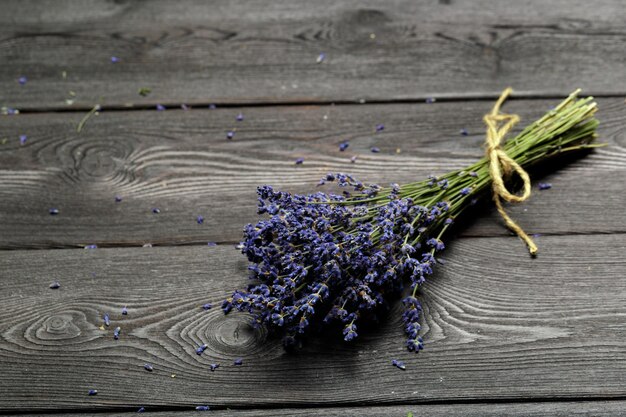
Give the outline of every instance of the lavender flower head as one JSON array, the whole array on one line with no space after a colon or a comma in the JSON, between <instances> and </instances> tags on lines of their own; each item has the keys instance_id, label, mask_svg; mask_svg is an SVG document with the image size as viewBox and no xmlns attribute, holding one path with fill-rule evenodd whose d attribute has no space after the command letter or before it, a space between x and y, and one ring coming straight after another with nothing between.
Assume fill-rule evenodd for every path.
<instances>
[{"instance_id":1,"label":"lavender flower head","mask_svg":"<svg viewBox=\"0 0 626 417\"><path fill-rule=\"evenodd\" d=\"M335 183L338 187L353 189L349 196L320 192L308 195L298 195L274 190L271 186L258 187L259 205L257 211L270 217L245 227L241 249L251 263L249 269L252 283L246 291L239 290L223 302L222 308L226 314L234 309L252 314L254 325L263 325L282 334L285 346L297 345L314 328L339 325L343 340L350 342L358 337L360 324L372 321L382 312L388 310L390 302L401 294L407 282L411 295L403 300L405 311L402 317L406 334L408 350L417 352L423 348L419 320L422 307L414 295L433 270L436 253L444 249L440 236L450 223L448 211L451 205L465 199L468 193L460 191L476 179L466 175L459 186L450 187L446 178L424 181L403 186L393 184L389 187L363 184L350 175L342 173L329 173L320 183ZM428 206L420 203L424 198L425 194L431 202ZM444 196L451 201L437 201Z\"/></svg>"}]
</instances>

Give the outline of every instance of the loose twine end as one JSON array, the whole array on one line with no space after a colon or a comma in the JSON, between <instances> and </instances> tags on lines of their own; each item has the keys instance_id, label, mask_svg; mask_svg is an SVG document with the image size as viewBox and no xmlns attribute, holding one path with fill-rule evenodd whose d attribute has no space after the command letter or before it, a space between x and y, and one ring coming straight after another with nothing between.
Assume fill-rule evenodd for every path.
<instances>
[{"instance_id":1,"label":"loose twine end","mask_svg":"<svg viewBox=\"0 0 626 417\"><path fill-rule=\"evenodd\" d=\"M502 200L515 203L527 200L531 193L531 182L528 174L517 162L507 155L501 147L501 143L506 135L520 119L518 115L501 113L500 107L513 90L509 87L503 91L490 113L486 114L483 119L487 127L485 144L487 157L489 161L489 172L492 179L493 200L499 213L503 219L507 227L518 235L526 244L531 255L536 256L538 249L534 242L518 224L514 222L506 212L502 204ZM519 176L523 183L522 195L518 195L510 193L504 183L504 177L514 172Z\"/></svg>"}]
</instances>

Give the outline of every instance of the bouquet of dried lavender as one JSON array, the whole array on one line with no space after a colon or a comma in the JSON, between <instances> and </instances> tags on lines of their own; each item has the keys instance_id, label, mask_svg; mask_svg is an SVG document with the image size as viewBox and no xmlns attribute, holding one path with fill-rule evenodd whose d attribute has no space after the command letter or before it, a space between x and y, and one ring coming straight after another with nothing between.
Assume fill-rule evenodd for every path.
<instances>
[{"instance_id":1,"label":"bouquet of dried lavender","mask_svg":"<svg viewBox=\"0 0 626 417\"><path fill-rule=\"evenodd\" d=\"M511 90L507 89L484 120L487 126L486 156L467 168L417 182L387 187L363 184L351 176L343 173L329 174L320 182L332 182L355 191L341 195L322 193L299 195L278 191L267 185L258 188L260 214L269 214L269 219L245 226L242 250L249 260L252 283L246 291L237 291L223 303L222 308L227 313L233 309L252 313L254 322L282 332L285 346L293 345L314 327L323 327L334 322L341 323L344 340L350 341L357 337L359 323L370 320L392 300L402 294L405 284L410 283L409 295L402 300L405 308L402 318L408 339L406 343L408 350L417 352L423 348L419 320L421 309L416 293L436 264L436 254L444 249L442 236L458 216L491 188L494 201L506 224L526 242L532 255L537 252L534 243L505 213L501 201L523 201L530 193L530 182L524 168L559 154L592 147L598 122L593 117L597 107L592 97L579 99L576 92L501 147L500 141L518 120L516 115L501 114L500 107ZM503 181L514 171L521 177L524 186L522 195L511 194Z\"/></svg>"}]
</instances>

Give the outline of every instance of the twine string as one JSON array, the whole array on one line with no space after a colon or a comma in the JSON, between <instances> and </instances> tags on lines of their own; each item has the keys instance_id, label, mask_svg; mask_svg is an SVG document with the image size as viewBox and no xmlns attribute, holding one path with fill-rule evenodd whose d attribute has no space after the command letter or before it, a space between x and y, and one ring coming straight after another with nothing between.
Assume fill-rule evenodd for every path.
<instances>
[{"instance_id":1,"label":"twine string","mask_svg":"<svg viewBox=\"0 0 626 417\"><path fill-rule=\"evenodd\" d=\"M518 115L501 113L500 107L513 90L509 87L503 91L490 113L486 114L483 119L487 127L485 144L487 157L489 161L489 172L492 179L493 200L499 213L503 219L507 227L518 235L526 244L531 255L536 255L538 249L533 241L518 224L513 221L503 208L502 201L518 203L524 201L530 197L531 191L531 182L527 172L501 148L501 143L506 135L520 119ZM504 178L514 172L522 179L523 187L521 195L512 194L505 186Z\"/></svg>"}]
</instances>

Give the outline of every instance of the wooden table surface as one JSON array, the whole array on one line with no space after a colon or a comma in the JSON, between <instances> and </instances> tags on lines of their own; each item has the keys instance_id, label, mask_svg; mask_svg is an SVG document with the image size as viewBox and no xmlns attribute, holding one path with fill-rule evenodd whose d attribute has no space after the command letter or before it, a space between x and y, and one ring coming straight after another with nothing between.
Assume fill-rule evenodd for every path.
<instances>
[{"instance_id":1,"label":"wooden table surface","mask_svg":"<svg viewBox=\"0 0 626 417\"><path fill-rule=\"evenodd\" d=\"M0 15L0 105L5 113L18 108L19 115L0 115L0 408L1 413L125 416L142 408L182 417L201 405L209 405L215 415L418 416L610 416L626 414L626 10L622 0L392 0L240 1L78 1L43 2L3 0ZM218 305L224 297L247 282L246 259L235 249L244 224L255 221L255 186L268 183L297 193L315 189L316 181L328 171L350 171L364 181L386 183L412 180L464 166L482 155L483 129L482 119L501 90L510 84L516 92L505 108L531 122L577 87L598 98L599 140L609 144L585 157L554 165L534 178L554 186L507 210L529 233L538 234L539 256L531 260L519 239L511 235L488 204L450 238L443 264L423 290L425 350L418 355L406 353L397 304L386 321L350 345L334 338L316 338L295 355L284 352L278 340L263 329L253 329L243 314L223 315ZM406 361L406 372L389 365L393 357ZM96 104L103 111L76 127ZM201 357L194 350L203 342L209 346ZM351 147L342 153L337 146L348 139ZM111 326L103 326L103 314L110 314ZM122 327L119 341L112 337L116 326ZM145 98L137 92L143 87L152 89ZM216 306L209 311L200 308L209 301ZM209 363L222 364L214 373Z\"/></svg>"}]
</instances>

